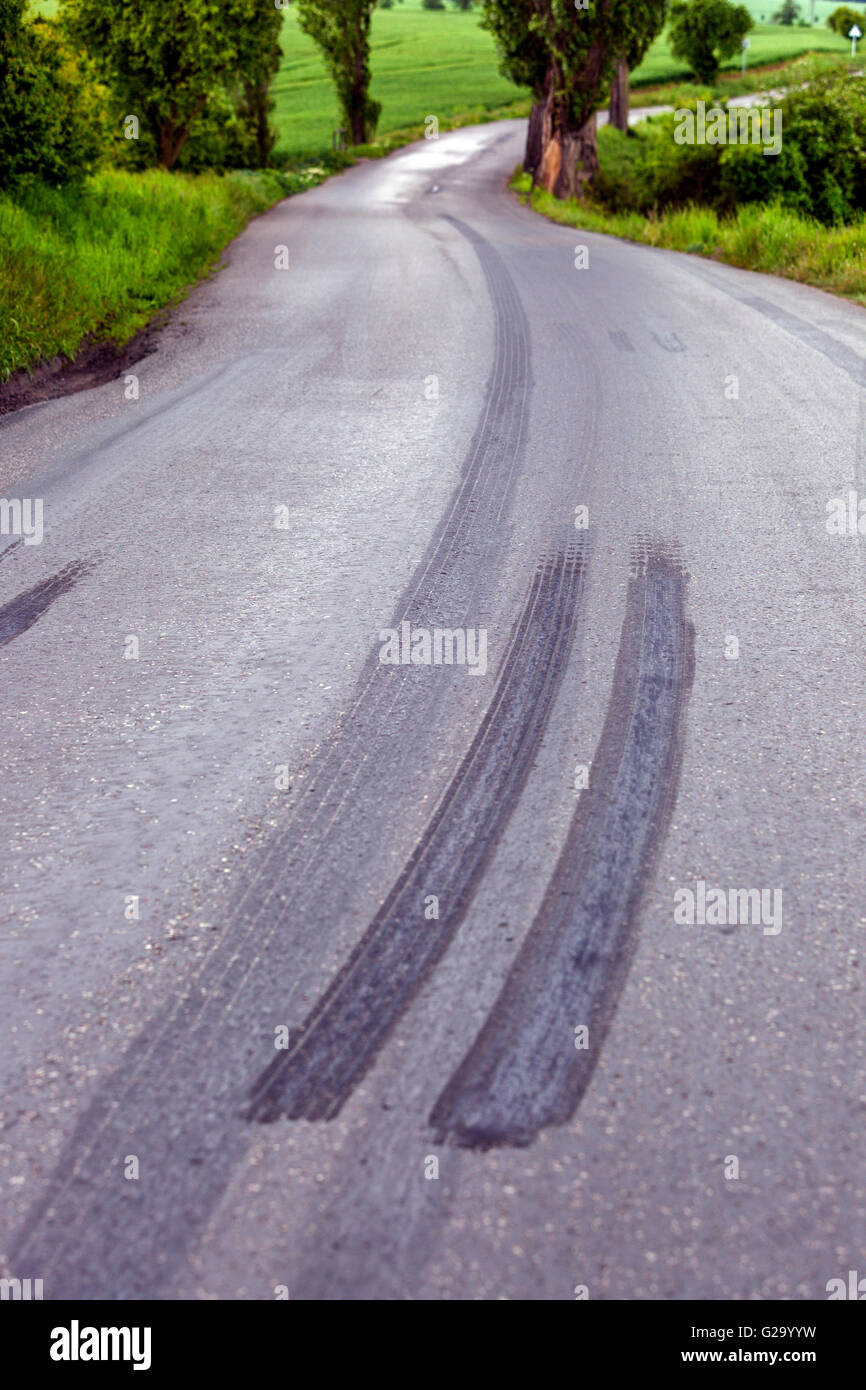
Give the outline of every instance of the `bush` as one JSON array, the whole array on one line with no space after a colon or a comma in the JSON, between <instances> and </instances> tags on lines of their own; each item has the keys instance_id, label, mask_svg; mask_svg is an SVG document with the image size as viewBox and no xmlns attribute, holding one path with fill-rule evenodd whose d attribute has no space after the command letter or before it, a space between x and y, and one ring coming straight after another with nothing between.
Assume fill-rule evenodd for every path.
<instances>
[{"instance_id":1,"label":"bush","mask_svg":"<svg viewBox=\"0 0 866 1390\"><path fill-rule=\"evenodd\" d=\"M136 0L135 4L118 4L116 0L66 0L63 25L71 40L91 54L111 92L116 135L120 143L122 162L138 166L158 163L167 168L223 167L235 162L266 164L275 138L267 123L271 104L268 87L280 60L281 10L256 0ZM123 142L119 126L130 116L139 123L135 138ZM198 148L188 149L192 137Z\"/></svg>"},{"instance_id":2,"label":"bush","mask_svg":"<svg viewBox=\"0 0 866 1390\"><path fill-rule=\"evenodd\" d=\"M828 17L826 22L832 31L847 38L851 28L855 25L864 33L866 33L866 14L844 5L836 8Z\"/></svg>"},{"instance_id":3,"label":"bush","mask_svg":"<svg viewBox=\"0 0 866 1390\"><path fill-rule=\"evenodd\" d=\"M96 82L85 58L76 55L53 23L42 19L27 21L23 13L23 0L0 0L0 189L9 190L34 179L54 186L79 181L96 166L106 131L106 92Z\"/></svg>"},{"instance_id":4,"label":"bush","mask_svg":"<svg viewBox=\"0 0 866 1390\"><path fill-rule=\"evenodd\" d=\"M722 189L724 202L778 200L780 204L816 218L824 224L839 225L851 220L857 213L866 209L866 90L863 83L829 78L813 82L808 88L792 92L782 103L783 146L779 157L764 157L758 147L731 146L720 156L723 169Z\"/></svg>"},{"instance_id":5,"label":"bush","mask_svg":"<svg viewBox=\"0 0 866 1390\"><path fill-rule=\"evenodd\" d=\"M613 212L637 211L643 213L694 202L704 204L727 214L738 204L773 202L831 226L849 222L866 209L866 83L830 75L814 77L807 88L793 90L782 102L782 145L778 155L764 155L762 145L677 144L674 139L675 114L663 115L633 128L638 138L630 140L605 126L599 134L600 172L594 184L595 196Z\"/></svg>"},{"instance_id":6,"label":"bush","mask_svg":"<svg viewBox=\"0 0 866 1390\"><path fill-rule=\"evenodd\" d=\"M689 201L714 204L719 198L720 174L717 148L705 145L679 146L674 141L674 114L667 113L633 128L636 140L606 125L599 133L600 172L593 181L593 194L615 213L630 210L646 213L655 209Z\"/></svg>"}]
</instances>

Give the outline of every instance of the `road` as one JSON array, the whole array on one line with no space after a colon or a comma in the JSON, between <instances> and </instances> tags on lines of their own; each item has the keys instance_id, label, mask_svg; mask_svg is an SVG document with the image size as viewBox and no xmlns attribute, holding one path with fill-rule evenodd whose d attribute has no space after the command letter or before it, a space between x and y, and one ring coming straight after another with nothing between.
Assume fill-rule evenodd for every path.
<instances>
[{"instance_id":1,"label":"road","mask_svg":"<svg viewBox=\"0 0 866 1390\"><path fill-rule=\"evenodd\" d=\"M0 558L5 828L0 939L2 1260L9 1277L44 1278L45 1298L408 1299L824 1299L827 1281L864 1267L862 940L864 921L864 541L827 531L828 501L865 494L864 310L803 286L556 226L521 206L505 186L522 153L522 126L514 121L460 131L355 168L257 219L229 249L226 268L192 292L134 375L0 420L3 496L44 500L43 543L6 545ZM434 629L467 630L467 662L400 661L407 631L421 659ZM733 923L700 908L712 889L766 893ZM683 921L688 889L705 921Z\"/></svg>"}]
</instances>

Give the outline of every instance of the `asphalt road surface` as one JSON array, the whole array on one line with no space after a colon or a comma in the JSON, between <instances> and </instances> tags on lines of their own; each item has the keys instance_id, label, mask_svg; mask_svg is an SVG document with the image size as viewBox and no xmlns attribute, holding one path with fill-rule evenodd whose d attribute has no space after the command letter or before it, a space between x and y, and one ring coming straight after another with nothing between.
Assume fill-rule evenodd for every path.
<instances>
[{"instance_id":1,"label":"asphalt road surface","mask_svg":"<svg viewBox=\"0 0 866 1390\"><path fill-rule=\"evenodd\" d=\"M522 152L521 124L466 129L359 166L257 219L229 249L227 268L192 293L133 375L0 421L3 497L44 501L42 544L4 537L0 568L4 851L0 939L2 1260L8 1277L43 1278L45 1298L410 1299L824 1299L827 1281L866 1267L863 1136L866 1089L860 960L866 916L864 538L833 528L834 499L866 498L865 311L803 286L556 226L521 206L505 185Z\"/></svg>"}]
</instances>

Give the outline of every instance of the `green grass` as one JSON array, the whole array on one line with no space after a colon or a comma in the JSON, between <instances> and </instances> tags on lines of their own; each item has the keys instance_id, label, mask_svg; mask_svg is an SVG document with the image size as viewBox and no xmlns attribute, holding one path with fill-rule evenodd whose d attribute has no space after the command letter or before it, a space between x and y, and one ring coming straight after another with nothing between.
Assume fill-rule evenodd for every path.
<instances>
[{"instance_id":1,"label":"green grass","mask_svg":"<svg viewBox=\"0 0 866 1390\"><path fill-rule=\"evenodd\" d=\"M512 179L512 187L538 212L559 223L579 229L615 235L631 241L696 254L760 272L779 275L837 293L866 305L866 216L847 226L831 228L777 206L743 205L730 217L721 218L712 210L694 205L648 216L637 213L612 214L589 203L561 202L539 188L530 193L530 178L521 172Z\"/></svg>"},{"instance_id":2,"label":"green grass","mask_svg":"<svg viewBox=\"0 0 866 1390\"><path fill-rule=\"evenodd\" d=\"M15 202L0 196L0 320L5 328L0 340L0 382L15 370L63 353L71 359L84 340L109 339L123 344L148 322L156 311L177 300L189 285L206 274L225 245L253 215L266 209L285 192L285 181L272 174L207 174L191 177L154 171L141 174L108 170L93 177L83 189L52 190L39 186Z\"/></svg>"},{"instance_id":3,"label":"green grass","mask_svg":"<svg viewBox=\"0 0 866 1390\"><path fill-rule=\"evenodd\" d=\"M815 27L826 26L827 17L841 4L845 4L856 10L866 11L866 4L861 0L815 0ZM746 5L755 20L761 22L769 21L781 6L781 0L738 0ZM800 18L808 21L810 16L810 0L796 0L800 7Z\"/></svg>"},{"instance_id":4,"label":"green grass","mask_svg":"<svg viewBox=\"0 0 866 1390\"><path fill-rule=\"evenodd\" d=\"M724 102L738 96L760 91L767 91L814 80L821 75L845 75L850 71L851 65L846 55L833 50L804 55L783 62L749 70L742 76L739 70L720 73L716 82L709 88L702 87L694 78L663 83L631 89L630 106L635 107L664 104L678 106L700 98L710 101Z\"/></svg>"}]
</instances>

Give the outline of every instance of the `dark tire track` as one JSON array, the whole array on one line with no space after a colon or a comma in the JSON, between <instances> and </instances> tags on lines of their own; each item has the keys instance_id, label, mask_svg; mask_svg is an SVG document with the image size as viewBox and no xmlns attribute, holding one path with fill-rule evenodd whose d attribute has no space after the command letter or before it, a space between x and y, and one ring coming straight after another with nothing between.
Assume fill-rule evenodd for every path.
<instances>
[{"instance_id":1,"label":"dark tire track","mask_svg":"<svg viewBox=\"0 0 866 1390\"><path fill-rule=\"evenodd\" d=\"M583 559L576 547L541 568L532 585L490 707L471 746L423 836L367 932L305 1022L295 1045L273 1059L252 1091L248 1118L269 1123L284 1115L291 1119L331 1119L337 1114L454 938L526 781L568 658L571 634L584 577ZM442 917L425 921L422 905L427 894L438 895Z\"/></svg>"},{"instance_id":2,"label":"dark tire track","mask_svg":"<svg viewBox=\"0 0 866 1390\"><path fill-rule=\"evenodd\" d=\"M0 608L0 646L6 645L25 632L41 618L59 597L69 591L92 567L92 562L76 561L68 564L55 574L37 584Z\"/></svg>"},{"instance_id":3,"label":"dark tire track","mask_svg":"<svg viewBox=\"0 0 866 1390\"><path fill-rule=\"evenodd\" d=\"M439 1098L429 1118L438 1140L470 1148L531 1144L544 1126L565 1123L572 1117L590 1081L634 952L636 912L676 800L686 703L693 674L693 630L685 618L685 575L665 554L652 550L639 558L638 571L630 581L611 701L587 789L573 818L566 843L540 909L494 1008L472 1047ZM573 1031L578 1024L589 1027L589 1049L575 1050Z\"/></svg>"},{"instance_id":4,"label":"dark tire track","mask_svg":"<svg viewBox=\"0 0 866 1390\"><path fill-rule=\"evenodd\" d=\"M19 1232L12 1253L19 1265L46 1271L48 1297L164 1298L166 1282L207 1220L250 1144L250 1128L239 1112L272 1038L272 1020L281 1018L299 976L290 943L312 920L339 921L362 869L364 839L389 832L388 803L401 795L406 748L419 758L421 739L432 741L447 712L451 683L465 672L434 680L416 666L381 667L372 651L349 709L300 774L289 807L283 793L274 794L262 817L276 827L230 894L215 890L215 900L194 910L219 924L220 936L182 989L133 1039L116 1068L101 1082L59 1155L52 1177ZM388 625L434 626L446 617L453 627L479 625L488 597L496 592L506 546L508 516L524 453L527 405L531 385L529 327L522 305L499 253L463 222L446 219L474 246L493 305L494 355L485 397L452 499ZM151 1179L147 1184L118 1181L124 1154L137 1154ZM159 1128L147 1121L157 1105L163 1117Z\"/></svg>"}]
</instances>

